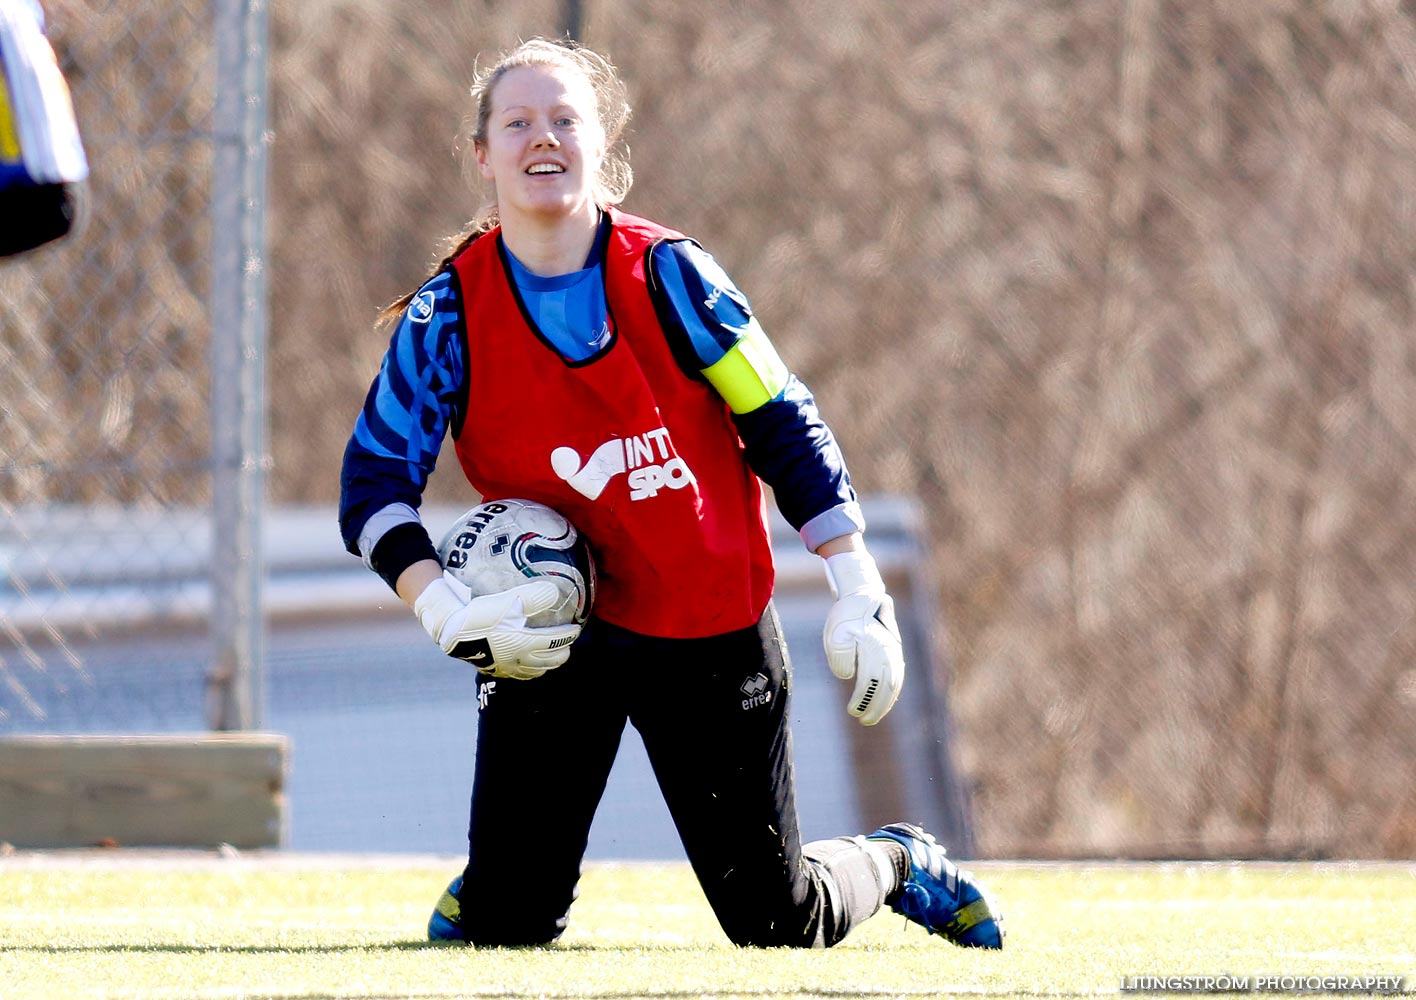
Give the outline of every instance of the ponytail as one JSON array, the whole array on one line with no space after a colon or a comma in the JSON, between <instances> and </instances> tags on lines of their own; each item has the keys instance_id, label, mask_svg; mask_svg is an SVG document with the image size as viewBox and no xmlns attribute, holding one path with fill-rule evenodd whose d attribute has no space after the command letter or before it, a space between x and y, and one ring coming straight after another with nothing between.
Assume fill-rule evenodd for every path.
<instances>
[{"instance_id":1,"label":"ponytail","mask_svg":"<svg viewBox=\"0 0 1416 1000\"><path fill-rule=\"evenodd\" d=\"M444 242L444 247L449 248L446 255L431 273L419 284L418 288L450 267L455 260L459 256L479 237L495 229L498 224L496 213L492 211L484 214L472 223L471 227L464 233L447 238ZM399 320L417 293L416 287L392 302L381 310L376 321L376 327L383 327Z\"/></svg>"}]
</instances>

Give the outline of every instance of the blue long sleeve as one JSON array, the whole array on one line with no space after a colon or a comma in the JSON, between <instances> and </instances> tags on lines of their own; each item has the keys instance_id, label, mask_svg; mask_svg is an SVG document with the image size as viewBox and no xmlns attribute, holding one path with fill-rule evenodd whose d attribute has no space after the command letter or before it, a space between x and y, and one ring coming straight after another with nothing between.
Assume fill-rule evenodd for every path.
<instances>
[{"instance_id":1,"label":"blue long sleeve","mask_svg":"<svg viewBox=\"0 0 1416 1000\"><path fill-rule=\"evenodd\" d=\"M460 320L451 276L443 272L421 287L395 329L378 375L372 383L345 451L341 477L340 526L346 548L357 554L361 552L360 538L371 516L392 505L403 504L416 511L448 429L459 424L465 403L465 372ZM366 538L364 556L378 539Z\"/></svg>"},{"instance_id":2,"label":"blue long sleeve","mask_svg":"<svg viewBox=\"0 0 1416 1000\"><path fill-rule=\"evenodd\" d=\"M788 374L777 394L751 410L732 414L751 469L772 488L783 517L801 533L804 543L813 550L828 539L865 528L843 455L833 433L821 417L811 391L796 376ZM780 364L752 314L749 302L708 252L691 241L662 242L653 251L652 269L656 291L661 301L660 314L681 365L703 372L719 363L742 342L755 339L755 354L770 353L772 361Z\"/></svg>"},{"instance_id":3,"label":"blue long sleeve","mask_svg":"<svg viewBox=\"0 0 1416 1000\"><path fill-rule=\"evenodd\" d=\"M864 529L864 522L843 455L831 429L821 417L811 391L795 376L791 376L786 387L773 400L746 414L732 415L745 449L747 461L756 474L773 489L776 503L784 518L800 533L806 546L813 550L832 538Z\"/></svg>"}]
</instances>

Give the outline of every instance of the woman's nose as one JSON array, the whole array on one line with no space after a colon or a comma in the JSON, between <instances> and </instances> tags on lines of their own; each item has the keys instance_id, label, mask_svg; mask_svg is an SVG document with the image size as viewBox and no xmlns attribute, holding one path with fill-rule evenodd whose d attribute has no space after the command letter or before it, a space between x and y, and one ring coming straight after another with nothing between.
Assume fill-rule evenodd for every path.
<instances>
[{"instance_id":1,"label":"woman's nose","mask_svg":"<svg viewBox=\"0 0 1416 1000\"><path fill-rule=\"evenodd\" d=\"M538 135L535 139L534 144L537 147L552 147L559 146L559 140L552 130L546 130Z\"/></svg>"}]
</instances>

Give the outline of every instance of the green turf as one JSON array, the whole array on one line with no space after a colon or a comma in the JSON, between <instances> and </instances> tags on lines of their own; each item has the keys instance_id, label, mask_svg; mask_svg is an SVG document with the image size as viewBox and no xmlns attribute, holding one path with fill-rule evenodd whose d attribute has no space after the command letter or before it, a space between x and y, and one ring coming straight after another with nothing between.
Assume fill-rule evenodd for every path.
<instances>
[{"instance_id":1,"label":"green turf","mask_svg":"<svg viewBox=\"0 0 1416 1000\"><path fill-rule=\"evenodd\" d=\"M1004 906L1010 935L1002 953L960 950L887 912L870 920L842 945L827 952L737 949L725 942L686 866L590 866L566 936L556 947L520 950L429 946L422 939L427 913L452 871L422 863L324 865L287 858L274 865L246 858L206 863L37 862L22 856L0 861L0 995L6 999L147 998L555 997L580 998L1028 996L1116 994L1123 976L1173 974L1376 974L1410 976L1416 972L1416 865L975 865Z\"/></svg>"}]
</instances>

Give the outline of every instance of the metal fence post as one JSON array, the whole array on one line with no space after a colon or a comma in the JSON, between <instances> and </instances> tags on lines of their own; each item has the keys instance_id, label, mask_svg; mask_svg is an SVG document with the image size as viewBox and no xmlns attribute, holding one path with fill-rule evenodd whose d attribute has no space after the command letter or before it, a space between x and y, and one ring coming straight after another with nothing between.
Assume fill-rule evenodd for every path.
<instances>
[{"instance_id":1,"label":"metal fence post","mask_svg":"<svg viewBox=\"0 0 1416 1000\"><path fill-rule=\"evenodd\" d=\"M574 40L579 41L583 38L585 25L585 0L561 0L561 22L562 36Z\"/></svg>"},{"instance_id":2,"label":"metal fence post","mask_svg":"<svg viewBox=\"0 0 1416 1000\"><path fill-rule=\"evenodd\" d=\"M264 242L265 128L267 12L265 0L212 0L217 72L213 118L212 335L211 402L212 440L211 636L214 656L207 683L209 726L221 730L257 728L262 724L264 631L261 529L266 464L264 367L266 326Z\"/></svg>"}]
</instances>

